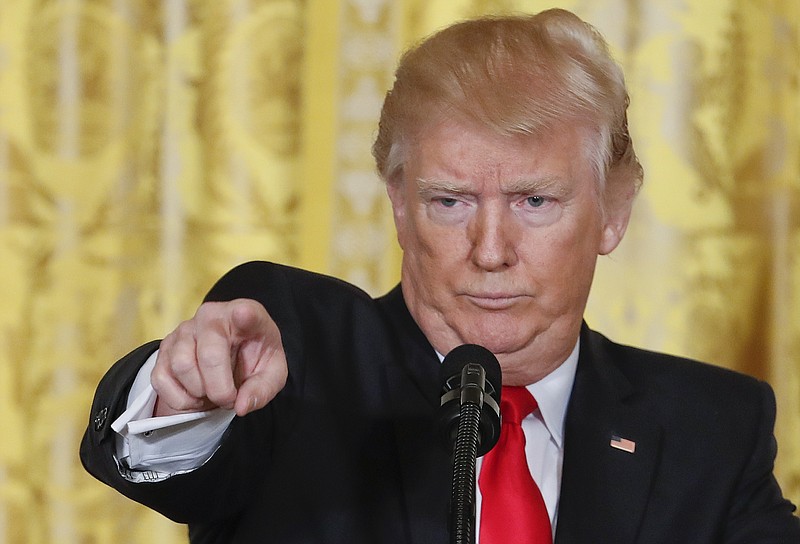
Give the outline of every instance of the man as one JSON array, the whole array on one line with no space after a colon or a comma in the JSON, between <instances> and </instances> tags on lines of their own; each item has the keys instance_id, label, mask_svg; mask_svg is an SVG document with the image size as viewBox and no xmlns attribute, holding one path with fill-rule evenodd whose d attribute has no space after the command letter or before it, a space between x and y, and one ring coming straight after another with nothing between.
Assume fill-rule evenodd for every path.
<instances>
[{"instance_id":1,"label":"man","mask_svg":"<svg viewBox=\"0 0 800 544\"><path fill-rule=\"evenodd\" d=\"M188 525L192 542L444 542L447 538L450 462L436 427L439 358L461 344L476 343L497 354L505 384L532 392L539 407L522 422L528 466L546 507L545 517L556 543L800 543L800 524L772 475L774 399L768 385L723 369L613 344L581 321L598 255L610 253L621 241L642 175L626 125L627 94L622 75L596 31L568 12L553 10L529 17L489 18L459 23L435 35L402 57L394 87L387 95L373 152L391 201L403 257L401 286L375 301L348 283L269 263L249 263L231 271L216 284L194 316L161 341L144 345L118 362L100 383L80 453L89 472L128 496ZM477 520L484 528L493 524L484 505L497 498L481 483ZM518 541L517 533L500 537L481 531L480 542Z\"/></svg>"}]
</instances>

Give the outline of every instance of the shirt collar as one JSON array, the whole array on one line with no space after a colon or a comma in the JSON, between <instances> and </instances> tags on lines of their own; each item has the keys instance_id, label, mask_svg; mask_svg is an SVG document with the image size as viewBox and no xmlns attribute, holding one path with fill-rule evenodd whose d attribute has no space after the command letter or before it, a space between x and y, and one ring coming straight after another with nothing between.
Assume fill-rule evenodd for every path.
<instances>
[{"instance_id":1,"label":"shirt collar","mask_svg":"<svg viewBox=\"0 0 800 544\"><path fill-rule=\"evenodd\" d=\"M574 382L579 355L580 340L579 338L573 350L566 360L548 375L527 387L536 400L544 423L559 449L563 447L563 435L566 412ZM444 356L436 351L440 361L444 360Z\"/></svg>"},{"instance_id":2,"label":"shirt collar","mask_svg":"<svg viewBox=\"0 0 800 544\"><path fill-rule=\"evenodd\" d=\"M575 378L579 354L580 340L578 340L572 352L564 362L549 374L540 380L526 387L536 399L544 424L550 433L558 448L563 448L563 441L564 425L567 408Z\"/></svg>"}]
</instances>

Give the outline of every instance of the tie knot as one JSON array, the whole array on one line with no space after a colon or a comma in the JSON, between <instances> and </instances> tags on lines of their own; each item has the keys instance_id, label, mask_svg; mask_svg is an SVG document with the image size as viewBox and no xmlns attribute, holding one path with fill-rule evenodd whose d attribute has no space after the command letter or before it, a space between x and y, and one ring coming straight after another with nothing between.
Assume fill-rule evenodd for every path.
<instances>
[{"instance_id":1,"label":"tie knot","mask_svg":"<svg viewBox=\"0 0 800 544\"><path fill-rule=\"evenodd\" d=\"M519 386L503 386L501 394L501 413L503 417L503 422L516 425L520 425L522 420L536 409L538 405L535 399L532 395L525 387Z\"/></svg>"}]
</instances>

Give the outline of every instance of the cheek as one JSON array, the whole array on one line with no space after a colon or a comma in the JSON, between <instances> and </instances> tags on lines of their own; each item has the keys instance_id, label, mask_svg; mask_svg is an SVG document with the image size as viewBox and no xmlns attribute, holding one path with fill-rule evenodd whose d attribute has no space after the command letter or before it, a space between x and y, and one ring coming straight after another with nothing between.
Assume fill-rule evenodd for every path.
<instances>
[{"instance_id":1,"label":"cheek","mask_svg":"<svg viewBox=\"0 0 800 544\"><path fill-rule=\"evenodd\" d=\"M428 236L416 230L413 236L408 237L408 244L404 251L405 256L413 265L418 276L424 276L432 283L436 282L445 275L450 263L454 260L454 250L446 244L439 243L444 239L440 237Z\"/></svg>"},{"instance_id":2,"label":"cheek","mask_svg":"<svg viewBox=\"0 0 800 544\"><path fill-rule=\"evenodd\" d=\"M599 253L603 230L599 210L590 202L586 202L576 207L572 212L573 216L571 221L567 223L569 227L564 229L564 234L568 239L564 242L569 245L572 253L578 258L583 255L586 258L596 259Z\"/></svg>"},{"instance_id":3,"label":"cheek","mask_svg":"<svg viewBox=\"0 0 800 544\"><path fill-rule=\"evenodd\" d=\"M453 260L454 256L463 251L463 247L466 242L466 228L459 225L440 225L430 220L426 215L424 210L419 210L414 219L408 222L406 237L411 248L422 254L421 257L431 261L439 261L443 264L449 260Z\"/></svg>"},{"instance_id":4,"label":"cheek","mask_svg":"<svg viewBox=\"0 0 800 544\"><path fill-rule=\"evenodd\" d=\"M438 228L427 225L426 227L410 229L406 232L403 260L409 279L413 279L419 289L440 292L442 284L451 284L462 276L465 270L463 233L454 233L447 229Z\"/></svg>"},{"instance_id":5,"label":"cheek","mask_svg":"<svg viewBox=\"0 0 800 544\"><path fill-rule=\"evenodd\" d=\"M547 233L532 237L532 242L527 245L527 261L536 275L548 277L550 281L567 289L580 289L586 281L591 281L600 243L599 231L592 225L575 222L571 228L561 229L555 229Z\"/></svg>"}]
</instances>

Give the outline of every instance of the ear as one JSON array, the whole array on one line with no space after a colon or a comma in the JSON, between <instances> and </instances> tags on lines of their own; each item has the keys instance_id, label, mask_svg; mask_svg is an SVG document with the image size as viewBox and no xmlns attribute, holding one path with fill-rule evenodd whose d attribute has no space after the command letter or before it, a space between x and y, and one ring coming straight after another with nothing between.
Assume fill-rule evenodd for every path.
<instances>
[{"instance_id":1,"label":"ear","mask_svg":"<svg viewBox=\"0 0 800 544\"><path fill-rule=\"evenodd\" d=\"M631 214L635 193L631 192L631 194L619 195L615 198L608 199L604 222L599 249L599 255L605 255L610 254L620 243L627 229Z\"/></svg>"},{"instance_id":2,"label":"ear","mask_svg":"<svg viewBox=\"0 0 800 544\"><path fill-rule=\"evenodd\" d=\"M408 220L406 205L405 185L403 177L398 175L386 181L386 189L391 203L398 242L402 249L405 249L406 228L406 224Z\"/></svg>"}]
</instances>

